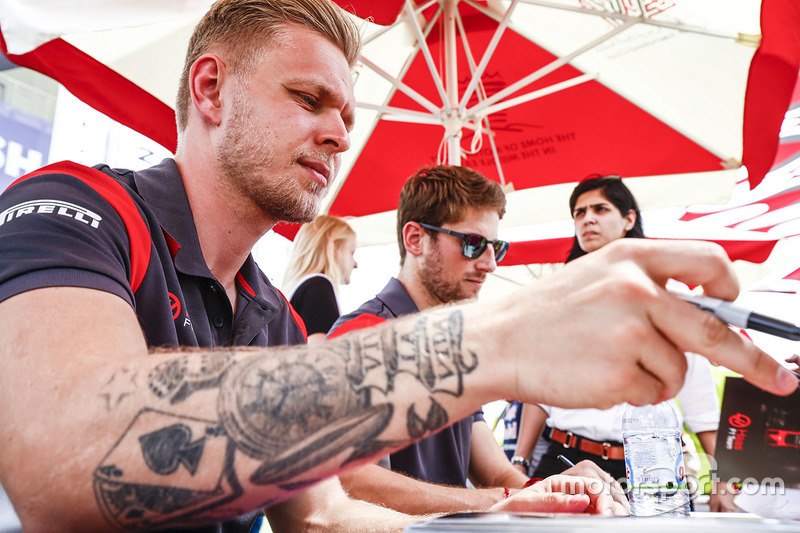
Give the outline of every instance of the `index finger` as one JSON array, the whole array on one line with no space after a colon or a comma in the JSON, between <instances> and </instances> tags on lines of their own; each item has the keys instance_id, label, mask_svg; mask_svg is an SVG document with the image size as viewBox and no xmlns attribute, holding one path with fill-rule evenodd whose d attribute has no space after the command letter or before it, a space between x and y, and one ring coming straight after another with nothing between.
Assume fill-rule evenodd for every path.
<instances>
[{"instance_id":1,"label":"index finger","mask_svg":"<svg viewBox=\"0 0 800 533\"><path fill-rule=\"evenodd\" d=\"M586 477L595 477L604 482L609 488L609 492L614 501L621 505L627 510L629 510L629 505L626 497L624 491L618 481L613 478L610 474L593 462L588 460L582 460L574 466L564 471L562 474Z\"/></svg>"},{"instance_id":2,"label":"index finger","mask_svg":"<svg viewBox=\"0 0 800 533\"><path fill-rule=\"evenodd\" d=\"M789 395L797 389L798 381L795 375L743 336L739 335L713 315L697 308L693 305L682 301L673 295L667 294L658 301L663 302L651 316L653 323L684 352L693 352L704 356L713 362L726 367L741 374L747 381L760 388L777 395Z\"/></svg>"},{"instance_id":3,"label":"index finger","mask_svg":"<svg viewBox=\"0 0 800 533\"><path fill-rule=\"evenodd\" d=\"M788 395L798 388L798 380L793 374L749 341L738 335L715 317L663 291L648 312L652 323L680 350L698 353L717 363L742 374L747 381L769 392L780 395ZM637 263L647 275L661 286L670 278L692 285L701 285L707 295L726 300L734 300L738 295L738 282L730 261L721 246L712 243L696 241L657 241L646 239L620 239L604 247L600 252L608 249L611 258L629 257ZM678 392L664 389L665 399Z\"/></svg>"}]
</instances>

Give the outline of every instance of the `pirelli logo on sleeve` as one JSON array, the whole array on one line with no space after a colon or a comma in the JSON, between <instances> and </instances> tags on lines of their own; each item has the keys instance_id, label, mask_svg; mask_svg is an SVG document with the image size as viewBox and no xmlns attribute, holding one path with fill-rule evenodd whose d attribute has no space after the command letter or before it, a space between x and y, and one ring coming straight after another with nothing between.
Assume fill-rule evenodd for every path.
<instances>
[{"instance_id":1,"label":"pirelli logo on sleeve","mask_svg":"<svg viewBox=\"0 0 800 533\"><path fill-rule=\"evenodd\" d=\"M74 219L93 228L98 228L102 217L96 213L78 205L58 200L45 199L24 202L11 207L0 213L0 226L16 218L30 214L50 214L58 216L62 216Z\"/></svg>"}]
</instances>

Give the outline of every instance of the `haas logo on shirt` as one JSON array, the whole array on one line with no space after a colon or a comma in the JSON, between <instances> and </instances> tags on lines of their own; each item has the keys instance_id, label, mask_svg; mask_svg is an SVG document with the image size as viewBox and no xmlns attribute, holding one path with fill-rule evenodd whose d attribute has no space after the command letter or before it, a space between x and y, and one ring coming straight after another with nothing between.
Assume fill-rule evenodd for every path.
<instances>
[{"instance_id":1,"label":"haas logo on shirt","mask_svg":"<svg viewBox=\"0 0 800 533\"><path fill-rule=\"evenodd\" d=\"M181 302L179 298L174 294L170 292L169 295L170 302L173 320L178 320L181 313L183 307ZM191 327L191 322L189 318L187 313L185 317L183 322L183 326Z\"/></svg>"},{"instance_id":2,"label":"haas logo on shirt","mask_svg":"<svg viewBox=\"0 0 800 533\"><path fill-rule=\"evenodd\" d=\"M170 302L172 313L173 320L175 320L179 317L182 307L181 303L177 296L170 292L169 294Z\"/></svg>"},{"instance_id":3,"label":"haas logo on shirt","mask_svg":"<svg viewBox=\"0 0 800 533\"><path fill-rule=\"evenodd\" d=\"M83 223L93 228L98 228L102 217L96 213L78 205L63 201L50 199L41 199L28 201L13 206L0 213L0 225L10 221L15 218L30 214L49 214L71 218Z\"/></svg>"}]
</instances>

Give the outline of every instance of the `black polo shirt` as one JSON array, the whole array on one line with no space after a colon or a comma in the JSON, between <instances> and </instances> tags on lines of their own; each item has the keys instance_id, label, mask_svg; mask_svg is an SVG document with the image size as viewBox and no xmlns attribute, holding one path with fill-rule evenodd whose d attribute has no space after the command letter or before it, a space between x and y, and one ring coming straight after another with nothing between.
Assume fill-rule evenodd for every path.
<instances>
[{"instance_id":1,"label":"black polo shirt","mask_svg":"<svg viewBox=\"0 0 800 533\"><path fill-rule=\"evenodd\" d=\"M26 291L44 287L65 286L92 288L115 294L129 303L135 311L150 347L178 347L267 346L305 343L305 330L289 304L249 256L236 277L238 296L235 316L224 289L208 269L202 254L191 210L177 165L171 158L145 171L113 170L106 165L90 168L70 162L56 163L19 179L0 196L0 301ZM194 531L249 531L249 521L243 521Z\"/></svg>"},{"instance_id":2,"label":"black polo shirt","mask_svg":"<svg viewBox=\"0 0 800 533\"><path fill-rule=\"evenodd\" d=\"M475 422L484 420L483 411L477 412L447 427L440 431L390 455L389 460L391 469L424 481L454 486L466 486L469 471L470 451L472 429ZM356 310L339 318L328 333L331 338L359 329L370 327L394 318L420 311L401 282L393 277L375 298L365 303Z\"/></svg>"}]
</instances>

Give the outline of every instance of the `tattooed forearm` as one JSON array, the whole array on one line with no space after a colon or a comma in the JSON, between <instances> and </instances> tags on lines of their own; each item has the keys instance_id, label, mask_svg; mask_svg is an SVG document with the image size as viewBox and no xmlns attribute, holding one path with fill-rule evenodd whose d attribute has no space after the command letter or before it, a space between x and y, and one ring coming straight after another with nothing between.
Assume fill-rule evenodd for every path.
<instances>
[{"instance_id":1,"label":"tattooed forearm","mask_svg":"<svg viewBox=\"0 0 800 533\"><path fill-rule=\"evenodd\" d=\"M242 351L188 353L152 368L148 375L148 386L153 395L169 402L170 410L189 405L196 392L218 390L215 421L149 409L142 410L95 472L95 486L99 503L111 521L126 528L178 519L182 520L223 510L242 494L235 457L239 451L261 463L247 475L250 484L273 485L285 491L296 490L319 480L309 470L337 456L341 465L435 431L449 422L447 410L435 399L438 394L462 396L464 376L477 368L477 354L463 350L463 317L458 309L418 317L414 323L404 322L363 330L310 349L294 347L278 352L247 354ZM396 413L403 417L394 427L406 429L407 435L396 432L390 441L380 440ZM402 395L394 394L401 375L404 381Z\"/></svg>"}]
</instances>

